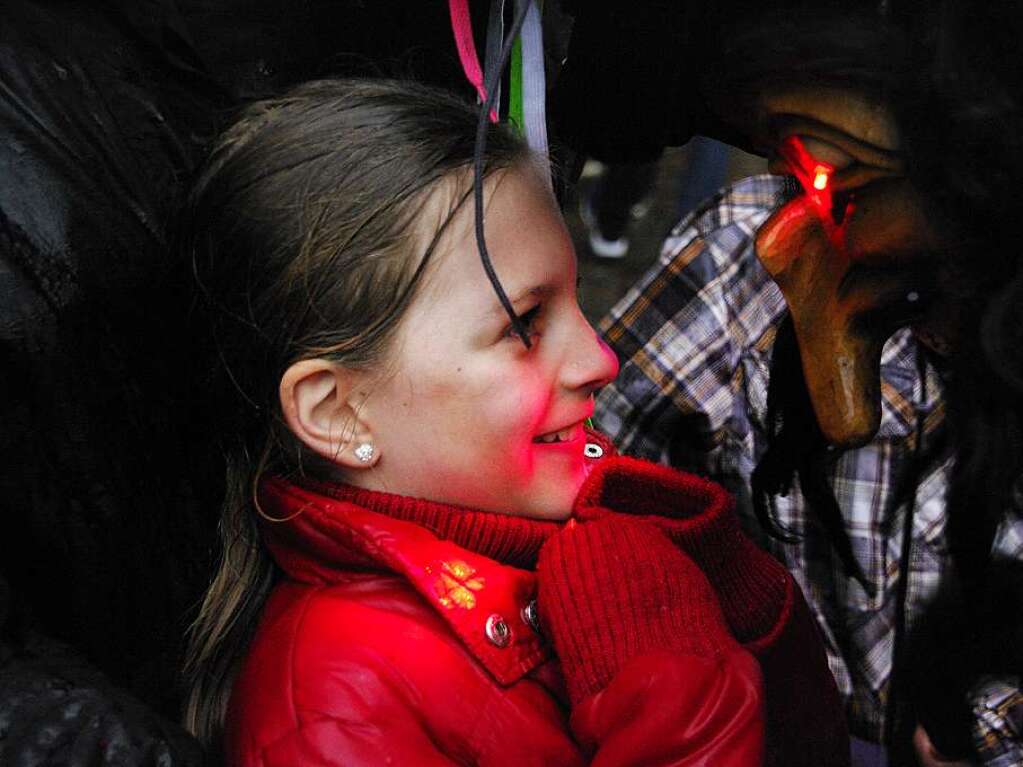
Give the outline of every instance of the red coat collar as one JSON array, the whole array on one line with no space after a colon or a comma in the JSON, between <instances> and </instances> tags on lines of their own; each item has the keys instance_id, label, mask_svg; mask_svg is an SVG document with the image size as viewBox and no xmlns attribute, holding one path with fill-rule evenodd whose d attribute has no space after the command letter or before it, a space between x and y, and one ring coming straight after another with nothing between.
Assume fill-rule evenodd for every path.
<instances>
[{"instance_id":1,"label":"red coat collar","mask_svg":"<svg viewBox=\"0 0 1023 767\"><path fill-rule=\"evenodd\" d=\"M544 540L559 528L556 523L485 513L336 485L318 485L315 490L300 488L276 477L261 482L260 501L265 515L285 521L263 523L264 538L278 565L293 579L312 584L331 584L339 581L354 569L390 572L403 576L428 603L440 614L474 657L502 684L511 684L552 657L549 645L529 624L523 612L536 595L536 578L532 571L504 564L472 548L497 554L506 560L531 567ZM507 645L499 646L489 637L487 623L502 620L509 632Z\"/></svg>"}]
</instances>

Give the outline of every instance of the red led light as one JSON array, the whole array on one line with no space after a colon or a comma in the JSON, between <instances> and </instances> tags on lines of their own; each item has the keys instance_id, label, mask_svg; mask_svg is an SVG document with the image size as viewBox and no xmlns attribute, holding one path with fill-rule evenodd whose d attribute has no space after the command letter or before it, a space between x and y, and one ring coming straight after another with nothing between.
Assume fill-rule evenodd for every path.
<instances>
[{"instance_id":1,"label":"red led light","mask_svg":"<svg viewBox=\"0 0 1023 767\"><path fill-rule=\"evenodd\" d=\"M805 194L800 200L810 203L809 209L814 212L837 251L845 252L845 224L852 209L852 200L845 199L841 204L845 207L837 216L834 206L832 178L835 172L834 167L828 163L814 158L808 151L798 136L789 136L778 146L778 152L788 171L797 178Z\"/></svg>"},{"instance_id":2,"label":"red led light","mask_svg":"<svg viewBox=\"0 0 1023 767\"><path fill-rule=\"evenodd\" d=\"M830 186L830 177L834 170L832 166L811 156L798 136L789 136L780 144L779 153L784 160L789 170L799 181L807 196L814 204L821 216L822 220L831 221L832 196Z\"/></svg>"}]
</instances>

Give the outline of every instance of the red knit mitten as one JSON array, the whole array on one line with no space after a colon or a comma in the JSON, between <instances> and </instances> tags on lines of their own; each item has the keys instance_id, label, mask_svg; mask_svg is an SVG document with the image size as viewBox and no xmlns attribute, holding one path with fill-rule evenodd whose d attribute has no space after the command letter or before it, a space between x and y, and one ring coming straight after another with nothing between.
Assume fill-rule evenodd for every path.
<instances>
[{"instance_id":1,"label":"red knit mitten","mask_svg":"<svg viewBox=\"0 0 1023 767\"><path fill-rule=\"evenodd\" d=\"M608 514L608 518L584 524L571 523L542 547L537 569L539 587L538 602L542 620L560 659L573 705L606 687L628 661L646 653L668 650L708 657L737 647L726 626L713 590L697 566L649 522Z\"/></svg>"},{"instance_id":2,"label":"red knit mitten","mask_svg":"<svg viewBox=\"0 0 1023 767\"><path fill-rule=\"evenodd\" d=\"M724 615L735 637L757 657L762 669L767 697L768 729L767 766L848 765L849 749L842 702L830 671L820 634L798 585L783 565L755 545L742 531L735 516L731 495L716 483L652 463L617 456L597 464L583 485L575 505L574 516L583 520L636 515L656 525L700 566L715 590Z\"/></svg>"},{"instance_id":3,"label":"red knit mitten","mask_svg":"<svg viewBox=\"0 0 1023 767\"><path fill-rule=\"evenodd\" d=\"M608 508L619 513L648 517L696 561L713 586L728 624L736 638L743 643L754 642L768 634L776 627L786 602L790 576L784 566L758 547L742 532L734 513L732 496L723 488L714 482L653 463L625 457L613 457L596 465L577 496L574 515L582 520L598 517Z\"/></svg>"}]
</instances>

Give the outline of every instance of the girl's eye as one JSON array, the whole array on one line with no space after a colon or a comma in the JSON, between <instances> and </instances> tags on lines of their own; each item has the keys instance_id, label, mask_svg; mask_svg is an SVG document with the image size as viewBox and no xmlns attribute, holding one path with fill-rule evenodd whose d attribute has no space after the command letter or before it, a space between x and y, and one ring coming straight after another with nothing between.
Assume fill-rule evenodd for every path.
<instances>
[{"instance_id":1,"label":"girl's eye","mask_svg":"<svg viewBox=\"0 0 1023 767\"><path fill-rule=\"evenodd\" d=\"M517 317L522 326L530 336L536 334L536 324L541 312L541 304L537 304ZM505 337L518 338L515 326L510 324L504 333Z\"/></svg>"}]
</instances>

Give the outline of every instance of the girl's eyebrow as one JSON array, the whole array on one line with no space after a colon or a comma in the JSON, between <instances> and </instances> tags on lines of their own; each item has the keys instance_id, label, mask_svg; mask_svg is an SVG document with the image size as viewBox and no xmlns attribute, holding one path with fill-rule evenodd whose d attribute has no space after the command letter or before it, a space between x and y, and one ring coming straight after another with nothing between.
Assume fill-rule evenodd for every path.
<instances>
[{"instance_id":1,"label":"girl's eyebrow","mask_svg":"<svg viewBox=\"0 0 1023 767\"><path fill-rule=\"evenodd\" d=\"M551 295L558 288L548 283L537 285L533 285L517 292L516 296L509 296L508 301L514 306L523 302L527 299L544 299ZM503 311L503 308L499 304L494 311Z\"/></svg>"},{"instance_id":2,"label":"girl's eyebrow","mask_svg":"<svg viewBox=\"0 0 1023 767\"><path fill-rule=\"evenodd\" d=\"M509 296L509 301L514 306L522 302L529 298L544 299L556 292L556 287L547 283L528 287ZM495 296L494 302L487 312L487 316L504 314L504 307L497 301Z\"/></svg>"}]
</instances>

